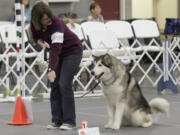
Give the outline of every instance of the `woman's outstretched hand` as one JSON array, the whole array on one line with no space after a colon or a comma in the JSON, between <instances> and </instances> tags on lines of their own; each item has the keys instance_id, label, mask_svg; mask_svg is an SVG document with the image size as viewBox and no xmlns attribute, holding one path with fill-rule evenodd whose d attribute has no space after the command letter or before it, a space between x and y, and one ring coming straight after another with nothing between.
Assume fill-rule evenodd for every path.
<instances>
[{"instance_id":1,"label":"woman's outstretched hand","mask_svg":"<svg viewBox=\"0 0 180 135\"><path fill-rule=\"evenodd\" d=\"M36 42L44 49L49 48L50 48L49 44L45 42L40 39Z\"/></svg>"}]
</instances>

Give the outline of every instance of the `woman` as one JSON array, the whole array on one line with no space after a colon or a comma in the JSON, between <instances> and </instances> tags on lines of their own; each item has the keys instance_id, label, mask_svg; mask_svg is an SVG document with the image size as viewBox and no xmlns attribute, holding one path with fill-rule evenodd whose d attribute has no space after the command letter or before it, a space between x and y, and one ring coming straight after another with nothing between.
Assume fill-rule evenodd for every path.
<instances>
[{"instance_id":1,"label":"woman","mask_svg":"<svg viewBox=\"0 0 180 135\"><path fill-rule=\"evenodd\" d=\"M89 9L90 9L91 14L92 15L88 16L88 21L93 21L104 22L104 19L102 15L101 14L101 10L102 12L100 5L97 3L95 2L91 4Z\"/></svg>"},{"instance_id":2,"label":"woman","mask_svg":"<svg viewBox=\"0 0 180 135\"><path fill-rule=\"evenodd\" d=\"M102 10L100 6L97 2L93 2L92 4L91 2L89 9L91 13L91 15L87 17L87 20L83 20L81 23L88 21L103 22L104 22L104 19L102 15L101 16L101 12ZM68 18L68 24L69 22L73 29L75 26L74 21L72 19Z\"/></svg>"},{"instance_id":3,"label":"woman","mask_svg":"<svg viewBox=\"0 0 180 135\"><path fill-rule=\"evenodd\" d=\"M40 45L44 48L50 48L50 55L48 69L48 78L51 83L51 93L50 97L52 117L52 124L47 126L47 129L55 129L59 128L63 130L67 130L74 129L76 125L75 107L74 94L72 88L72 84L74 76L78 70L79 66L82 56L82 50L83 50L81 42L76 35L71 32L64 23L61 19L53 15L51 10L49 6L43 2L39 2L32 8L31 19L31 29L34 40Z\"/></svg>"}]
</instances>

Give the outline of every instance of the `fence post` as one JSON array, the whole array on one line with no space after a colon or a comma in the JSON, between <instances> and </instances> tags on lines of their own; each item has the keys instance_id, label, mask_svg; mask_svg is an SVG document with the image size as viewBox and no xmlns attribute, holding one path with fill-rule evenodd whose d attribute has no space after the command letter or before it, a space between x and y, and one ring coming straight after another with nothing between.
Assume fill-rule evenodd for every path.
<instances>
[{"instance_id":1,"label":"fence post","mask_svg":"<svg viewBox=\"0 0 180 135\"><path fill-rule=\"evenodd\" d=\"M21 76L22 70L21 61L22 63L21 59L21 55L22 43L22 15L21 4L21 0L15 0L15 15L16 29L16 33L17 41L16 45L17 55L17 73L18 77L17 82L17 95L20 95L21 93Z\"/></svg>"},{"instance_id":2,"label":"fence post","mask_svg":"<svg viewBox=\"0 0 180 135\"><path fill-rule=\"evenodd\" d=\"M164 47L165 48L164 51L165 51L164 53L163 60L162 69L164 73L163 74L163 75L159 81L158 84L157 88L159 93L160 93L165 89L169 89L175 94L177 94L178 93L177 84L175 84L171 78L170 76L169 78L169 71L172 65L172 60L171 55L170 55L168 50L169 50L170 45L170 41L169 41L167 36L165 36ZM176 80L174 75L174 71L172 70L170 73L174 80Z\"/></svg>"}]
</instances>

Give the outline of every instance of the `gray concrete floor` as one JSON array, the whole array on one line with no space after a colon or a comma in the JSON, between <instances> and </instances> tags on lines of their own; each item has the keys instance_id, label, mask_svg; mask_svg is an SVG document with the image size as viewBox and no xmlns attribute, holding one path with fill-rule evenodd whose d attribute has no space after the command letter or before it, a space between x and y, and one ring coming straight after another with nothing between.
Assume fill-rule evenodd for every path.
<instances>
[{"instance_id":1,"label":"gray concrete floor","mask_svg":"<svg viewBox=\"0 0 180 135\"><path fill-rule=\"evenodd\" d=\"M137 135L180 135L180 94L176 95L169 93L165 95L157 95L156 89L148 88L143 88L143 92L148 101L154 97L160 96L166 98L170 103L170 111L168 115L163 114L159 116L158 120L152 126L148 128L132 127L121 127L121 129L116 131L104 129L104 125L105 125L107 121L106 102L105 98L103 96L99 97L94 97L76 98L76 107L77 123L77 127L79 128L82 120L88 120L88 127L99 127L101 135L132 135L130 134ZM50 123L51 116L50 113L50 105L49 100L45 100L39 99L41 100L33 100L32 104L34 119L34 123L31 125L17 126L7 125L6 122L12 121L14 111L15 103L0 103L0 135L58 135L56 134L63 135L78 135L77 130L70 131L52 130L46 130L46 125Z\"/></svg>"}]
</instances>

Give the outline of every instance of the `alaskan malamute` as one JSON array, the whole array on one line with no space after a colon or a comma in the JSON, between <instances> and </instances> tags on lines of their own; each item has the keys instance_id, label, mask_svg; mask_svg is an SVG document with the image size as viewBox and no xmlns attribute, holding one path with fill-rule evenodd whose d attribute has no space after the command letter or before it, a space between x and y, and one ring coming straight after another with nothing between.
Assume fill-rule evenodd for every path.
<instances>
[{"instance_id":1,"label":"alaskan malamute","mask_svg":"<svg viewBox=\"0 0 180 135\"><path fill-rule=\"evenodd\" d=\"M152 125L152 115L160 113L164 113L168 111L169 107L169 105L168 101L162 98L157 98L153 99L148 103L147 101L143 95L141 90L140 87L137 82L126 69L126 68L119 60L112 56L108 54L107 54L100 56L96 57L95 55L94 59L96 64L92 71L92 74L96 76L97 79L101 74L101 77L99 78L102 82L102 83L104 94L107 100L107 105L108 115L109 119L107 125L106 123L105 128L115 129L119 129L121 125L131 126L135 126L148 127Z\"/></svg>"}]
</instances>

